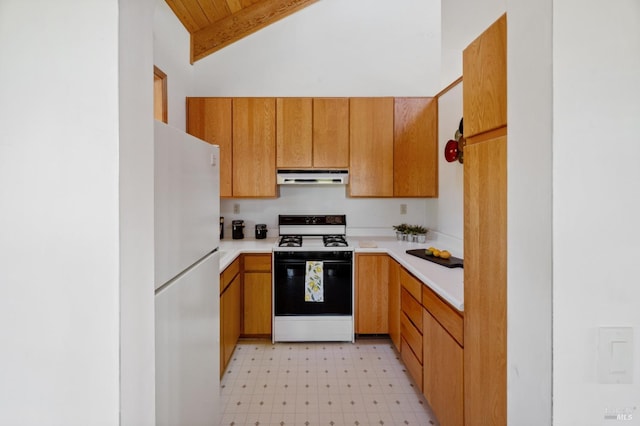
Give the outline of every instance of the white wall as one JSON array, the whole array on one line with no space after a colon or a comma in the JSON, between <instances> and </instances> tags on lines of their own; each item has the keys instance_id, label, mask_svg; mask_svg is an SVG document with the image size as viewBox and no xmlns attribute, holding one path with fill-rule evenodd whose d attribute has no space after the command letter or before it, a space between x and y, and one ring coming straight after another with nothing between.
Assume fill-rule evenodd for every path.
<instances>
[{"instance_id":1,"label":"white wall","mask_svg":"<svg viewBox=\"0 0 640 426\"><path fill-rule=\"evenodd\" d=\"M118 1L83 2L68 0L37 3L12 0L2 2L0 17L0 51L2 55L0 70L0 188L2 231L0 242L0 281L3 292L0 302L0 378L0 425L117 425L119 421L119 317L118 58Z\"/></svg>"},{"instance_id":2,"label":"white wall","mask_svg":"<svg viewBox=\"0 0 640 426\"><path fill-rule=\"evenodd\" d=\"M640 308L639 263L640 205L637 200L640 171L637 161L640 156L640 83L640 3L635 0L621 0L613 2L566 0L554 0L553 5L553 270L553 321L554 425L640 424L640 414L637 409L640 397ZM635 339L633 384L606 385L597 383L597 328L603 326L633 326ZM605 409L626 409L632 410L633 421L604 421Z\"/></svg>"},{"instance_id":3,"label":"white wall","mask_svg":"<svg viewBox=\"0 0 640 426\"><path fill-rule=\"evenodd\" d=\"M153 57L154 65L161 69L167 76L168 125L184 130L186 129L186 104L185 97L190 96L199 96L198 92L192 94L193 67L190 63L190 35L164 0L153 0L155 7L153 13Z\"/></svg>"},{"instance_id":4,"label":"white wall","mask_svg":"<svg viewBox=\"0 0 640 426\"><path fill-rule=\"evenodd\" d=\"M153 77L151 72L153 64L153 0L140 0L133 2L120 2L118 67L119 71L119 148L120 271L120 426L155 426L155 361L154 286L154 223L153 218L154 198L153 111Z\"/></svg>"},{"instance_id":5,"label":"white wall","mask_svg":"<svg viewBox=\"0 0 640 426\"><path fill-rule=\"evenodd\" d=\"M551 425L552 388L551 353L552 315L552 218L551 214L552 190L552 52L551 47L552 37L551 0L542 1L510 0L507 20L508 132L508 197L507 276L508 288L507 313L508 335L507 339L508 425ZM571 422L559 424L585 424Z\"/></svg>"},{"instance_id":6,"label":"white wall","mask_svg":"<svg viewBox=\"0 0 640 426\"><path fill-rule=\"evenodd\" d=\"M197 93L201 96L431 96L440 91L440 0L404 0L391 2L383 0L322 0L195 63L194 68Z\"/></svg>"},{"instance_id":7,"label":"white wall","mask_svg":"<svg viewBox=\"0 0 640 426\"><path fill-rule=\"evenodd\" d=\"M440 85L444 88L462 75L462 51L481 33L502 14L507 10L507 0L447 0L441 1L442 7L441 21L442 35L442 45Z\"/></svg>"},{"instance_id":8,"label":"white wall","mask_svg":"<svg viewBox=\"0 0 640 426\"><path fill-rule=\"evenodd\" d=\"M254 224L259 223L267 224L270 237L278 235L278 214L347 214L347 235L366 235L389 236L395 235L392 226L403 222L431 227L426 211L426 199L405 199L351 198L347 197L345 186L312 187L308 186L280 186L280 198L274 199L221 199L221 215L225 217L225 238L231 238L231 221L237 219L245 220L245 238L254 238ZM407 204L407 215L400 215L400 204ZM234 214L234 203L240 206L240 214Z\"/></svg>"},{"instance_id":9,"label":"white wall","mask_svg":"<svg viewBox=\"0 0 640 426\"><path fill-rule=\"evenodd\" d=\"M441 238L445 238L453 244L452 249L456 250L461 257L463 253L463 233L464 229L463 216L463 176L464 165L457 161L450 163L444 159L444 147L448 141L455 138L455 133L462 117L462 99L463 83L461 82L438 98L438 148L439 198L428 201L438 232L442 234Z\"/></svg>"},{"instance_id":10,"label":"white wall","mask_svg":"<svg viewBox=\"0 0 640 426\"><path fill-rule=\"evenodd\" d=\"M357 0L346 2L335 0L322 0L195 63L193 96L433 96L439 91L440 55L440 1L404 0L392 3L380 0ZM281 188L279 198L254 200L221 200L221 212L229 229L234 218L245 219L247 226L246 235L252 235L254 223L268 223L271 236L276 235L278 213L309 212L347 213L350 233L372 232L378 234L393 235L391 226L404 222L434 227L436 222L427 215L426 199L354 199L346 197L344 187L320 188ZM408 215L400 215L400 203L408 204ZM234 203L240 204L240 214L233 215Z\"/></svg>"}]
</instances>

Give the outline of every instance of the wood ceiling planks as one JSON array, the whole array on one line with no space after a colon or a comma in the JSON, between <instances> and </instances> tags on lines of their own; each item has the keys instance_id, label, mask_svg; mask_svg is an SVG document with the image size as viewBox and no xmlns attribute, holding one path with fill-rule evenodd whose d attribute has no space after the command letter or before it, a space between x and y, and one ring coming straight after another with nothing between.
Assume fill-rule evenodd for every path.
<instances>
[{"instance_id":1,"label":"wood ceiling planks","mask_svg":"<svg viewBox=\"0 0 640 426\"><path fill-rule=\"evenodd\" d=\"M200 59L301 9L317 1L318 0L165 0L172 10L191 35L191 63Z\"/></svg>"}]
</instances>

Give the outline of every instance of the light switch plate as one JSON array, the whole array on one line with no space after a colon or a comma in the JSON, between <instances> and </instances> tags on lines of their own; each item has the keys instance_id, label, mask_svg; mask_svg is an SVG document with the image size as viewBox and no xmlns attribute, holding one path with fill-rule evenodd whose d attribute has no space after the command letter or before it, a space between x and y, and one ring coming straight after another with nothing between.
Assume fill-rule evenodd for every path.
<instances>
[{"instance_id":1,"label":"light switch plate","mask_svg":"<svg viewBox=\"0 0 640 426\"><path fill-rule=\"evenodd\" d=\"M605 384L631 384L633 381L633 327L599 327L598 360L598 383Z\"/></svg>"}]
</instances>

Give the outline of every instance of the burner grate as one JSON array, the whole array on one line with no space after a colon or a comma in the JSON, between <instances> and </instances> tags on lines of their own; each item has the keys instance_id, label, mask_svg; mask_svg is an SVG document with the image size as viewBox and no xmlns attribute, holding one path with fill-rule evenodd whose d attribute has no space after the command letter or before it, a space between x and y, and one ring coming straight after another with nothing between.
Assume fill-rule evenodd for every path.
<instances>
[{"instance_id":1,"label":"burner grate","mask_svg":"<svg viewBox=\"0 0 640 426\"><path fill-rule=\"evenodd\" d=\"M281 236L279 243L280 248L281 247L301 247L302 245L302 236L298 235L283 235L285 236Z\"/></svg>"},{"instance_id":2,"label":"burner grate","mask_svg":"<svg viewBox=\"0 0 640 426\"><path fill-rule=\"evenodd\" d=\"M325 247L347 247L348 245L347 241L343 235L325 235L327 236L323 236L323 242Z\"/></svg>"}]
</instances>

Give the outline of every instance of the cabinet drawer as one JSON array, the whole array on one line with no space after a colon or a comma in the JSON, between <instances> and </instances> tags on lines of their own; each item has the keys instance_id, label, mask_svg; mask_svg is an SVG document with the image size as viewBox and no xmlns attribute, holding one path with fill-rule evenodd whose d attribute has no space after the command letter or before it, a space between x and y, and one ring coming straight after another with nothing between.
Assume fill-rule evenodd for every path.
<instances>
[{"instance_id":1,"label":"cabinet drawer","mask_svg":"<svg viewBox=\"0 0 640 426\"><path fill-rule=\"evenodd\" d=\"M420 331L414 326L406 315L402 313L401 324L401 335L402 339L406 341L414 353L419 362L422 363L422 358L423 346L422 335Z\"/></svg>"},{"instance_id":2,"label":"cabinet drawer","mask_svg":"<svg viewBox=\"0 0 640 426\"><path fill-rule=\"evenodd\" d=\"M240 263L239 259L236 259L222 272L220 282L220 294L224 293L223 292L232 281L235 276L239 273L240 267Z\"/></svg>"},{"instance_id":3,"label":"cabinet drawer","mask_svg":"<svg viewBox=\"0 0 640 426\"><path fill-rule=\"evenodd\" d=\"M463 317L459 312L442 300L430 289L426 286L423 286L423 295L422 304L429 312L447 331L462 347L463 345Z\"/></svg>"},{"instance_id":4,"label":"cabinet drawer","mask_svg":"<svg viewBox=\"0 0 640 426\"><path fill-rule=\"evenodd\" d=\"M417 303L422 303L422 290L421 290L424 286L421 281L420 281L403 268L402 268L400 272L400 277L401 285L419 302Z\"/></svg>"},{"instance_id":5,"label":"cabinet drawer","mask_svg":"<svg viewBox=\"0 0 640 426\"><path fill-rule=\"evenodd\" d=\"M422 305L403 287L401 290L401 308L402 310L421 333L422 333L423 329Z\"/></svg>"},{"instance_id":6,"label":"cabinet drawer","mask_svg":"<svg viewBox=\"0 0 640 426\"><path fill-rule=\"evenodd\" d=\"M422 391L423 389L423 370L421 362L418 359L409 346L406 340L402 337L401 346L401 357L409 373L413 379L418 388Z\"/></svg>"},{"instance_id":7,"label":"cabinet drawer","mask_svg":"<svg viewBox=\"0 0 640 426\"><path fill-rule=\"evenodd\" d=\"M262 271L271 272L271 254L259 254L255 255L244 255L244 271Z\"/></svg>"}]
</instances>

